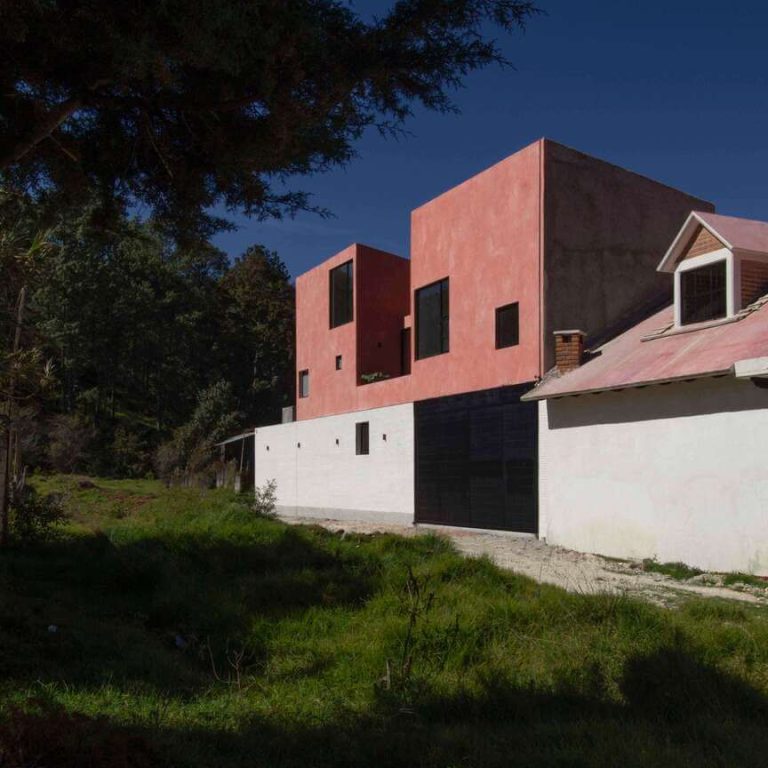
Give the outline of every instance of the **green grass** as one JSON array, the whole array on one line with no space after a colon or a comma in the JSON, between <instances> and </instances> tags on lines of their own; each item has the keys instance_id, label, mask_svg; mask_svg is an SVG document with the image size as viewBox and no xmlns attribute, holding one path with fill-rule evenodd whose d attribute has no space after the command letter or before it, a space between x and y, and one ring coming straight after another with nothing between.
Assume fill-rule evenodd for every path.
<instances>
[{"instance_id":1,"label":"green grass","mask_svg":"<svg viewBox=\"0 0 768 768\"><path fill-rule=\"evenodd\" d=\"M496 568L487 560L464 560L439 536L343 535L254 516L244 501L229 493L163 488L158 482L95 480L96 488L80 488L75 480L36 477L39 489L66 491L72 522L59 542L0 553L0 705L19 725L11 736L0 721L0 747L14 738L57 757L2 765L333 766L759 766L768 752L768 617L763 609L715 601L693 601L673 611L623 597L572 594ZM86 734L72 750L103 736L111 747L67 764L61 757L71 733ZM111 763L92 758L109 752Z\"/></svg>"},{"instance_id":2,"label":"green grass","mask_svg":"<svg viewBox=\"0 0 768 768\"><path fill-rule=\"evenodd\" d=\"M701 575L703 571L680 562L660 563L652 559L645 559L643 562L643 569L648 572L654 572L666 575L677 580L687 580L696 576Z\"/></svg>"},{"instance_id":3,"label":"green grass","mask_svg":"<svg viewBox=\"0 0 768 768\"><path fill-rule=\"evenodd\" d=\"M746 586L758 587L762 589L768 589L768 579L761 577L743 573L735 572L725 574L723 583L727 586L748 585Z\"/></svg>"},{"instance_id":4,"label":"green grass","mask_svg":"<svg viewBox=\"0 0 768 768\"><path fill-rule=\"evenodd\" d=\"M684 581L702 574L703 571L680 562L660 563L653 559L644 559L643 564L643 570L650 572L657 572L671 577L677 580ZM722 574L722 584L729 587L744 585L768 590L768 578L737 572Z\"/></svg>"}]
</instances>

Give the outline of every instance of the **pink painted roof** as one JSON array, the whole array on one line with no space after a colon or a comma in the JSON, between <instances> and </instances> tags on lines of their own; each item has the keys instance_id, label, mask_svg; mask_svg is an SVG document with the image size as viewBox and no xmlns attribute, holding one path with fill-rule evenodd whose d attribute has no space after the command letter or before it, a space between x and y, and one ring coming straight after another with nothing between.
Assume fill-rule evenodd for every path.
<instances>
[{"instance_id":1,"label":"pink painted roof","mask_svg":"<svg viewBox=\"0 0 768 768\"><path fill-rule=\"evenodd\" d=\"M768 356L768 302L757 307L739 320L680 333L670 333L645 341L641 340L674 322L672 305L650 317L596 350L597 355L575 370L561 376L553 375L546 377L539 386L526 395L524 399L541 399L681 379L691 378L728 372L735 361L759 357Z\"/></svg>"},{"instance_id":2,"label":"pink painted roof","mask_svg":"<svg viewBox=\"0 0 768 768\"><path fill-rule=\"evenodd\" d=\"M753 220L697 211L696 215L724 239L731 248L760 252L768 252L768 223L760 221Z\"/></svg>"}]
</instances>

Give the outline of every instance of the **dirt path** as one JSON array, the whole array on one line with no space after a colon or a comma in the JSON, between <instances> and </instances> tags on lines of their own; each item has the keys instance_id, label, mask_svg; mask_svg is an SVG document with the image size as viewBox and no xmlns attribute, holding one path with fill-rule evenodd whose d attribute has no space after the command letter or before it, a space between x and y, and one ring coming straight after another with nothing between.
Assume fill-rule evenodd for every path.
<instances>
[{"instance_id":1,"label":"dirt path","mask_svg":"<svg viewBox=\"0 0 768 768\"><path fill-rule=\"evenodd\" d=\"M320 525L330 530L364 533L390 532L405 536L410 536L433 532L448 536L461 553L474 557L487 555L499 566L530 577L538 581L559 586L573 592L592 593L609 592L626 594L643 598L662 605L671 605L688 596L714 597L741 601L757 604L768 604L768 589L746 586L732 589L722 585L722 577L714 574L703 574L689 581L679 581L663 574L643 571L640 562L611 560L595 555L581 553L549 545L536 539L500 533L476 532L458 529L416 527L285 516L281 519L290 524Z\"/></svg>"}]
</instances>

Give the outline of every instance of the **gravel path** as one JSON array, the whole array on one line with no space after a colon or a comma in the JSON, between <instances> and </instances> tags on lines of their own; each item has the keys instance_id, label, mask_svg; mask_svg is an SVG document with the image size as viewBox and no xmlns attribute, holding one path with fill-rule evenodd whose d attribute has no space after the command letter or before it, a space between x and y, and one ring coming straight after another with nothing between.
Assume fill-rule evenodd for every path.
<instances>
[{"instance_id":1,"label":"gravel path","mask_svg":"<svg viewBox=\"0 0 768 768\"><path fill-rule=\"evenodd\" d=\"M619 561L556 547L530 537L521 537L503 533L477 532L459 529L406 526L285 516L280 519L291 524L319 525L330 530L365 534L388 532L406 536L435 532L449 537L460 552L471 557L488 556L499 566L527 576L541 582L557 585L573 592L590 593L622 593L643 598L658 604L673 605L688 596L714 597L768 605L768 583L765 589L745 585L734 588L723 586L721 576L714 574L704 574L687 581L679 581L662 574L643 571L641 562L633 561Z\"/></svg>"}]
</instances>

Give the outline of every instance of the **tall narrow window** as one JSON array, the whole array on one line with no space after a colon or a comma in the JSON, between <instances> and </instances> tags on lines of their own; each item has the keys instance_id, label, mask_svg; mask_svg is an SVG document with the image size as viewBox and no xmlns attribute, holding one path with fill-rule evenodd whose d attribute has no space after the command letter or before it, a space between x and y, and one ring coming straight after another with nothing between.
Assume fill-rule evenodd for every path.
<instances>
[{"instance_id":1,"label":"tall narrow window","mask_svg":"<svg viewBox=\"0 0 768 768\"><path fill-rule=\"evenodd\" d=\"M496 348L499 349L517 345L519 344L519 303L513 303L496 309Z\"/></svg>"},{"instance_id":2,"label":"tall narrow window","mask_svg":"<svg viewBox=\"0 0 768 768\"><path fill-rule=\"evenodd\" d=\"M356 423L356 455L369 455L369 422Z\"/></svg>"},{"instance_id":3,"label":"tall narrow window","mask_svg":"<svg viewBox=\"0 0 768 768\"><path fill-rule=\"evenodd\" d=\"M303 370L299 372L299 398L305 398L309 396L309 370Z\"/></svg>"},{"instance_id":4,"label":"tall narrow window","mask_svg":"<svg viewBox=\"0 0 768 768\"><path fill-rule=\"evenodd\" d=\"M331 270L329 274L330 320L330 327L334 328L349 322L353 320L353 263L351 260Z\"/></svg>"},{"instance_id":5,"label":"tall narrow window","mask_svg":"<svg viewBox=\"0 0 768 768\"><path fill-rule=\"evenodd\" d=\"M421 359L448 352L449 348L449 282L446 278L416 291L416 358Z\"/></svg>"},{"instance_id":6,"label":"tall narrow window","mask_svg":"<svg viewBox=\"0 0 768 768\"><path fill-rule=\"evenodd\" d=\"M680 324L688 324L723 318L727 313L726 286L726 261L720 261L713 264L680 272Z\"/></svg>"},{"instance_id":7,"label":"tall narrow window","mask_svg":"<svg viewBox=\"0 0 768 768\"><path fill-rule=\"evenodd\" d=\"M411 373L411 328L405 328L401 330L401 375L407 375Z\"/></svg>"},{"instance_id":8,"label":"tall narrow window","mask_svg":"<svg viewBox=\"0 0 768 768\"><path fill-rule=\"evenodd\" d=\"M338 372L338 370L342 370L342 355L337 355L335 359L335 368Z\"/></svg>"}]
</instances>

